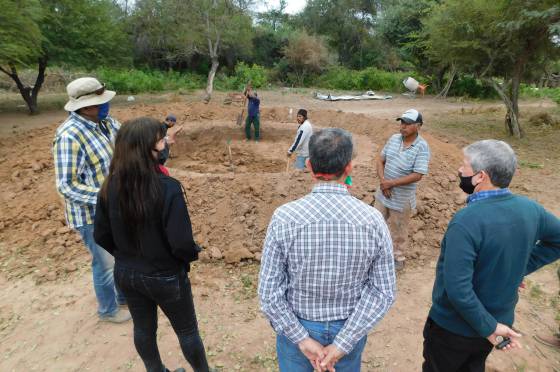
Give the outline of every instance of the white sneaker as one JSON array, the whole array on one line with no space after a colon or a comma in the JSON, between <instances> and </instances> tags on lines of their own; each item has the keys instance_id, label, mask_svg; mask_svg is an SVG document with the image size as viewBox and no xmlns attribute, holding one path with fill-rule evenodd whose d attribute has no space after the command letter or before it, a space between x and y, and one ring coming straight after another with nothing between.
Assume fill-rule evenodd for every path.
<instances>
[{"instance_id":1,"label":"white sneaker","mask_svg":"<svg viewBox=\"0 0 560 372\"><path fill-rule=\"evenodd\" d=\"M123 309L119 309L114 315L108 316L103 316L99 317L100 321L102 321L114 323L122 323L127 321L131 319L131 315L129 311Z\"/></svg>"}]
</instances>

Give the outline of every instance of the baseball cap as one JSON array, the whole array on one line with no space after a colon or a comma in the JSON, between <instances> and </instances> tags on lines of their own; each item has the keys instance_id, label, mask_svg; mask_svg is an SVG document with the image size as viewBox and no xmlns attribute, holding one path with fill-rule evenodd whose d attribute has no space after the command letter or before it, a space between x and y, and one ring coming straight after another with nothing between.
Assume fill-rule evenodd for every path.
<instances>
[{"instance_id":1,"label":"baseball cap","mask_svg":"<svg viewBox=\"0 0 560 372\"><path fill-rule=\"evenodd\" d=\"M397 121L406 122L404 123L409 124L418 123L423 124L423 121L421 113L414 109L409 109L396 119Z\"/></svg>"},{"instance_id":2,"label":"baseball cap","mask_svg":"<svg viewBox=\"0 0 560 372\"><path fill-rule=\"evenodd\" d=\"M166 120L176 122L176 116L173 114L169 114L168 116L167 114Z\"/></svg>"}]
</instances>

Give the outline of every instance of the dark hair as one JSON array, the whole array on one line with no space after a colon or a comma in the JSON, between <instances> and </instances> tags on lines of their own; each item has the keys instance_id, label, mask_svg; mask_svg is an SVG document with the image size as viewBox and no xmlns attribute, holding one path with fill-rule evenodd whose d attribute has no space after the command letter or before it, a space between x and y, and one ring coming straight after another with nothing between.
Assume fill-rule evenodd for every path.
<instances>
[{"instance_id":1,"label":"dark hair","mask_svg":"<svg viewBox=\"0 0 560 372\"><path fill-rule=\"evenodd\" d=\"M299 109L297 113L297 115L301 115L302 116L306 119L307 119L307 110L303 109Z\"/></svg>"},{"instance_id":2,"label":"dark hair","mask_svg":"<svg viewBox=\"0 0 560 372\"><path fill-rule=\"evenodd\" d=\"M352 136L348 131L338 128L325 128L314 133L311 137L309 143L309 149L310 161L312 169L315 174L319 173L335 175L336 178L340 178L344 172L345 167L348 165L352 158L353 150Z\"/></svg>"},{"instance_id":3,"label":"dark hair","mask_svg":"<svg viewBox=\"0 0 560 372\"><path fill-rule=\"evenodd\" d=\"M139 247L140 243L138 232L147 222L152 212L158 208L161 201L160 183L158 179L158 162L153 153L156 143L164 137L164 130L162 124L157 119L142 117L125 122L120 129L116 137L114 153L108 174L101 189L101 199L105 203L109 200L108 195L109 184L114 187L118 196L118 207L121 218L125 223L127 237Z\"/></svg>"}]
</instances>

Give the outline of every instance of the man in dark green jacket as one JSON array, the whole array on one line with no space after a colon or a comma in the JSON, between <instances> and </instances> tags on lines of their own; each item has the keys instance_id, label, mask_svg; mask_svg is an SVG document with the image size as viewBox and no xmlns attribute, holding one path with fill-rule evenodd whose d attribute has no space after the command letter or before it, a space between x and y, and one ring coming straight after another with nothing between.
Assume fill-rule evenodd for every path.
<instances>
[{"instance_id":1,"label":"man in dark green jacket","mask_svg":"<svg viewBox=\"0 0 560 372\"><path fill-rule=\"evenodd\" d=\"M466 207L457 212L449 224L441 244L441 251L437 266L432 298L433 302L424 330L423 372L484 371L486 358L494 346L509 338L510 342L503 350L507 350L521 346L518 339L521 335L511 329L514 319L514 312L518 297L518 288L525 276L560 257L560 220L537 203L527 198L512 194L508 187L515 172L517 163L515 154L510 146L503 141L485 140L471 144L464 149L464 160L460 169L461 189L468 194Z\"/></svg>"}]
</instances>

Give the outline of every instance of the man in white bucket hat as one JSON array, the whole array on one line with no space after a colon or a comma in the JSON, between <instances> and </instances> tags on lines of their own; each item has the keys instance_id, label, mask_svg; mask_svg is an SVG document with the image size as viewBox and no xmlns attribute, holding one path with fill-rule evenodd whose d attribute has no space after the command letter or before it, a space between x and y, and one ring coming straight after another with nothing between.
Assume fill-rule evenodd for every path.
<instances>
[{"instance_id":1,"label":"man in white bucket hat","mask_svg":"<svg viewBox=\"0 0 560 372\"><path fill-rule=\"evenodd\" d=\"M118 323L131 319L130 314L127 310L119 309L119 304L125 304L124 296L115 288L113 275L114 259L110 254L95 243L93 236L93 226L97 195L105 177L108 173L113 152L114 142L120 123L109 116L109 102L117 93L106 89L104 84L91 77L83 77L75 80L68 84L67 89L69 100L64 108L70 115L57 129L53 144L53 150L57 190L64 199L66 220L68 225L79 232L86 247L92 256L93 283L98 303L98 314L101 320Z\"/></svg>"}]
</instances>

